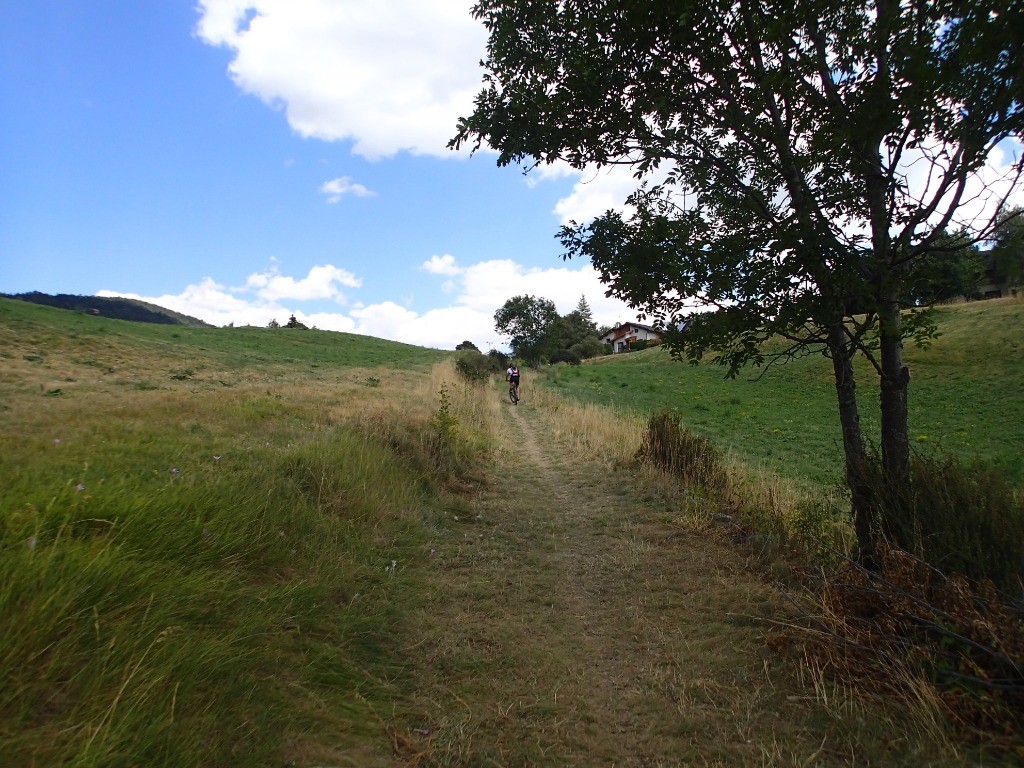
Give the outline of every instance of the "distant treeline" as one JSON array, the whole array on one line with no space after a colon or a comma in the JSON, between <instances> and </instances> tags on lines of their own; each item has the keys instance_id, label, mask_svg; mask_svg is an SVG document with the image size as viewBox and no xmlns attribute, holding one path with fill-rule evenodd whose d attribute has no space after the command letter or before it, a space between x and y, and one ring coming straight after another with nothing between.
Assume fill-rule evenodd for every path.
<instances>
[{"instance_id":1,"label":"distant treeline","mask_svg":"<svg viewBox=\"0 0 1024 768\"><path fill-rule=\"evenodd\" d=\"M185 315L151 304L137 300L119 297L105 297L62 294L52 295L36 292L18 294L0 294L5 298L13 299L115 319L148 323L210 327L210 325L196 318Z\"/></svg>"}]
</instances>

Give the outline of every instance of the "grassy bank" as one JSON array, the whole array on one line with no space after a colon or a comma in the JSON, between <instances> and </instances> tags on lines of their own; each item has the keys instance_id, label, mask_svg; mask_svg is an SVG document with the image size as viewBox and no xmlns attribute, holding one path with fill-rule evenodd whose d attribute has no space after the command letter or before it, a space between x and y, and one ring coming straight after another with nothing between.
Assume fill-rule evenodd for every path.
<instances>
[{"instance_id":1,"label":"grassy bank","mask_svg":"<svg viewBox=\"0 0 1024 768\"><path fill-rule=\"evenodd\" d=\"M758 377L753 368L732 381L723 379L723 369L710 364L691 366L672 361L666 352L658 348L635 353L605 357L579 367L555 366L540 381L545 387L583 402L611 405L628 413L647 414L665 407L678 410L689 428L708 437L724 450L793 480L821 485L839 482L842 457L830 361L818 356L803 358ZM910 437L919 450L943 450L971 460L980 458L1004 469L1014 481L1024 485L1024 418L1024 303L1012 299L939 307L936 315L941 336L928 350L908 348L907 356L912 378L910 389ZM878 441L878 387L875 373L862 364L858 371L858 391L864 428L869 439Z\"/></svg>"},{"instance_id":2,"label":"grassy bank","mask_svg":"<svg viewBox=\"0 0 1024 768\"><path fill-rule=\"evenodd\" d=\"M361 745L382 743L379 713L393 699L400 661L392 644L397 625L416 602L415 564L429 556L428 535L443 522L449 491L470 481L489 439L487 419L434 352L361 337L279 329L190 329L130 324L4 301L0 311L0 582L0 766L186 766L314 764L361 764Z\"/></svg>"}]
</instances>

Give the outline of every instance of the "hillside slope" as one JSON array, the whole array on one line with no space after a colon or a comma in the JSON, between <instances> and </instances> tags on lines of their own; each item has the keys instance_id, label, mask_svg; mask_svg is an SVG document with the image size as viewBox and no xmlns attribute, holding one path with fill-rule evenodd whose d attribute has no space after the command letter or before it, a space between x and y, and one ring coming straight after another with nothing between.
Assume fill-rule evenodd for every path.
<instances>
[{"instance_id":1,"label":"hillside slope","mask_svg":"<svg viewBox=\"0 0 1024 768\"><path fill-rule=\"evenodd\" d=\"M134 299L118 297L105 297L61 294L53 295L37 292L18 294L0 294L0 297L111 318L138 322L205 327L213 327L202 320L170 310L160 306Z\"/></svg>"},{"instance_id":2,"label":"hillside slope","mask_svg":"<svg viewBox=\"0 0 1024 768\"><path fill-rule=\"evenodd\" d=\"M432 377L446 353L364 337L307 330L194 328L113 320L12 300L0 300L0 668L0 766L265 766L329 764L312 755L374 739L379 734L374 713L388 707L394 695L386 681L396 663L387 645L415 592L404 564L422 556L426 522L441 516L440 489L462 470L437 442L433 420L443 382Z\"/></svg>"},{"instance_id":3,"label":"hillside slope","mask_svg":"<svg viewBox=\"0 0 1024 768\"><path fill-rule=\"evenodd\" d=\"M306 329L230 328L196 327L130 322L70 312L11 299L0 299L0 356L9 360L1 379L14 384L41 386L41 382L63 381L64 392L74 391L76 382L99 374L135 385L144 379L151 385L161 385L171 380L230 381L242 371L260 367L267 378L300 371L314 373L332 368L365 368L379 366L402 368L429 366L445 357L445 352L359 335Z\"/></svg>"}]
</instances>

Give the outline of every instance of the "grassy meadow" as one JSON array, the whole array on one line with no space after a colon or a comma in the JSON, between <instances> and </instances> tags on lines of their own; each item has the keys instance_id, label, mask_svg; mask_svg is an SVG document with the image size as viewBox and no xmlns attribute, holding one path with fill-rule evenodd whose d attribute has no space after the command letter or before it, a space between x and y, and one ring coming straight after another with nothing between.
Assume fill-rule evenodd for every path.
<instances>
[{"instance_id":1,"label":"grassy meadow","mask_svg":"<svg viewBox=\"0 0 1024 768\"><path fill-rule=\"evenodd\" d=\"M357 745L371 728L379 740L378 708L391 699L399 665L388 646L395 624L417 594L407 586L411 564L427 556L426 535L443 520L449 489L467 484L486 447L487 415L464 399L444 353L357 336L300 330L183 328L122 322L0 299L0 744L0 766L93 766L282 765L282 753L309 765L331 760L334 748Z\"/></svg>"},{"instance_id":2,"label":"grassy meadow","mask_svg":"<svg viewBox=\"0 0 1024 768\"><path fill-rule=\"evenodd\" d=\"M737 458L799 483L820 487L839 483L842 470L841 438L830 360L814 355L772 369L759 377L758 369L747 369L735 380L723 379L723 369L708 363L692 366L672 361L665 350L658 348L605 357L577 367L554 365L540 379L541 384L556 393L587 403L607 405L640 416L664 408L678 410L685 424ZM1003 469L1014 482L1024 486L1024 301L1007 299L939 307L935 313L941 336L927 349L908 348L911 440L917 450L955 453L968 460L983 460ZM858 392L862 422L868 439L878 443L878 377L862 360L858 367Z\"/></svg>"},{"instance_id":3,"label":"grassy meadow","mask_svg":"<svg viewBox=\"0 0 1024 768\"><path fill-rule=\"evenodd\" d=\"M354 335L292 329L196 328L128 323L0 298L0 766L391 766L397 754L413 765L469 765L493 747L533 757L564 746L565 711L558 675L579 661L579 636L558 613L535 623L555 592L580 609L573 620L615 624L650 597L623 570L623 562L651 579L650 557L674 573L673 549L696 530L687 546L706 555L717 531L705 498L660 477L608 483L609 473L631 465L644 434L645 413L666 406L679 410L686 424L730 451L730 493L768 517L797 520L840 472L829 362L807 358L760 378L724 381L719 368L672 363L661 349L606 358L576 368L557 366L525 381L523 406L508 406L501 385L470 386L456 376L451 354ZM989 302L940 309L941 337L930 350L910 353L915 443L994 461L1020 480L1023 303ZM856 751L884 756L894 732L920 730L893 754L957 754L937 714L934 726L891 721L811 669L794 682L800 660L773 660L795 692L780 697L792 711L767 710L764 734L800 732L800 743L730 742L750 691L738 683L736 704L707 703L721 732L722 766L751 764L725 755L762 750L761 764L842 764ZM710 611L692 626L693 635L722 653L721 669L743 668L753 647L764 650L759 630L732 647L716 622L750 624L745 611L768 600L761 571L719 541L716 555L686 578L710 579L707 589L659 575L665 601L698 592ZM610 755L622 749L616 728L593 725L621 715L621 690L607 690L609 708L579 722ZM625 511L572 533L560 516L577 495L583 512L608 515L610 492ZM542 690L539 669L548 668L555 692L519 721L507 719L514 703ZM716 691L701 645L678 673ZM667 639L695 601L685 598L676 616L650 605ZM722 618L716 586L734 590L738 614ZM506 515L509 499L532 495L531 515ZM869 426L875 394L865 370L860 391ZM565 654L565 665L535 635L542 624ZM526 462L529 480L499 470L509 458ZM847 730L821 763L802 760ZM442 662L468 665L461 689ZM623 675L650 656L646 649L621 661ZM671 707L659 715L671 729L687 725ZM489 654L506 665L504 677L491 682ZM628 594L623 607L606 605L605 592ZM641 506L651 513L642 523L629 517ZM489 745L495 727L510 740ZM579 701L591 695L579 678Z\"/></svg>"}]
</instances>

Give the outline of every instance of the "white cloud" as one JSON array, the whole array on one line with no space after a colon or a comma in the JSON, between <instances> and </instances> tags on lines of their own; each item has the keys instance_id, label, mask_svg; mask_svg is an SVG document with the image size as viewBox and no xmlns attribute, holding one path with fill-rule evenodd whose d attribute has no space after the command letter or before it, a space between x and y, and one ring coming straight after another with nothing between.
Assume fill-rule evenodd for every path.
<instances>
[{"instance_id":1,"label":"white cloud","mask_svg":"<svg viewBox=\"0 0 1024 768\"><path fill-rule=\"evenodd\" d=\"M313 267L304 279L282 275L275 269L250 275L241 287L227 288L206 277L178 294L149 297L106 290L97 293L101 296L124 296L159 305L218 326L235 325L266 326L272 318L283 324L293 313L304 324L326 330L350 332L429 347L449 349L468 339L482 349L507 346L507 340L498 336L494 329L493 314L513 295L529 294L552 300L561 315L574 310L581 296L585 297L598 324L609 325L635 318L637 314L617 299L608 298L595 270L589 264L576 268L530 269L510 260L489 260L459 268L453 255L434 256L422 265L425 270L446 278L453 295L446 305L419 312L389 300L367 304L355 301L346 312L303 311L288 303L327 299L338 300L341 286L360 288L360 281L351 272L328 265Z\"/></svg>"},{"instance_id":2,"label":"white cloud","mask_svg":"<svg viewBox=\"0 0 1024 768\"><path fill-rule=\"evenodd\" d=\"M443 307L420 314L388 301L360 309L351 313L358 322L357 332L422 346L451 349L464 340L486 339L496 338L493 329L493 313L478 312L464 307ZM485 341L475 341L481 347Z\"/></svg>"},{"instance_id":3,"label":"white cloud","mask_svg":"<svg viewBox=\"0 0 1024 768\"><path fill-rule=\"evenodd\" d=\"M1022 145L1019 141L1009 140L993 149L985 164L968 179L954 218L949 230L961 228L972 230L985 227L995 212L997 204L1006 196L1008 205L1024 205L1024 185L1013 186L1017 164L1021 159ZM950 160L935 146L921 146L904 153L897 170L904 177L908 196L920 200L930 200L937 192L942 175L935 172L944 170ZM930 223L936 224L954 199L950 191L944 197Z\"/></svg>"},{"instance_id":4,"label":"white cloud","mask_svg":"<svg viewBox=\"0 0 1024 768\"><path fill-rule=\"evenodd\" d=\"M588 263L578 267L542 268L525 268L512 260L490 260L475 264L464 269L458 279L460 290L455 303L480 311L487 311L492 314L509 298L515 295L532 295L552 300L560 314L566 314L576 308L581 296L585 297L592 310L595 320L600 324L611 324L618 320L626 320L636 316L621 300L605 297L606 288L600 281L598 272Z\"/></svg>"},{"instance_id":5,"label":"white cloud","mask_svg":"<svg viewBox=\"0 0 1024 768\"><path fill-rule=\"evenodd\" d=\"M204 321L221 327L229 324L265 326L272 318L284 323L290 313L277 303L258 300L250 301L238 297L233 292L209 278L203 278L199 284L187 286L182 293L175 295L166 294L161 296L147 297L136 294L104 290L98 291L96 295L110 297L120 296L148 302Z\"/></svg>"},{"instance_id":6,"label":"white cloud","mask_svg":"<svg viewBox=\"0 0 1024 768\"><path fill-rule=\"evenodd\" d=\"M589 168L583 172L575 171L579 177L570 195L558 201L553 212L558 217L561 224L566 225L573 221L580 223L585 223L609 210L624 211L628 208L624 203L630 195L640 187L640 181L634 177L635 169L629 166L609 166L601 169ZM666 165L646 175L645 180L652 184L662 183L667 176L668 170ZM563 169L549 171L547 178L556 178L570 174Z\"/></svg>"},{"instance_id":7,"label":"white cloud","mask_svg":"<svg viewBox=\"0 0 1024 768\"><path fill-rule=\"evenodd\" d=\"M350 194L360 197L370 197L377 194L359 183L353 183L349 177L343 176L323 183L320 189L321 193L328 195L328 203L334 204L339 202L344 194Z\"/></svg>"},{"instance_id":8,"label":"white cloud","mask_svg":"<svg viewBox=\"0 0 1024 768\"><path fill-rule=\"evenodd\" d=\"M354 140L353 152L371 159L389 156L401 151L450 157L445 143L454 135L457 117L468 114L483 77L478 64L484 53L486 29L470 15L471 0L251 0L199 0L197 35L208 44L227 47L235 52L228 71L238 87L285 111L291 127L303 136L329 140Z\"/></svg>"},{"instance_id":9,"label":"white cloud","mask_svg":"<svg viewBox=\"0 0 1024 768\"><path fill-rule=\"evenodd\" d=\"M254 291L263 301L274 301L285 299L304 301L323 299L332 299L340 303L344 302L345 298L339 286L357 288L361 286L361 280L349 271L329 265L319 265L311 268L307 276L298 280L292 277L279 274L276 268L270 271L250 275L241 291Z\"/></svg>"},{"instance_id":10,"label":"white cloud","mask_svg":"<svg viewBox=\"0 0 1024 768\"><path fill-rule=\"evenodd\" d=\"M445 254L440 256L435 255L421 265L421 269L433 274L447 276L452 276L460 274L462 270L457 265L454 256L450 254Z\"/></svg>"}]
</instances>

